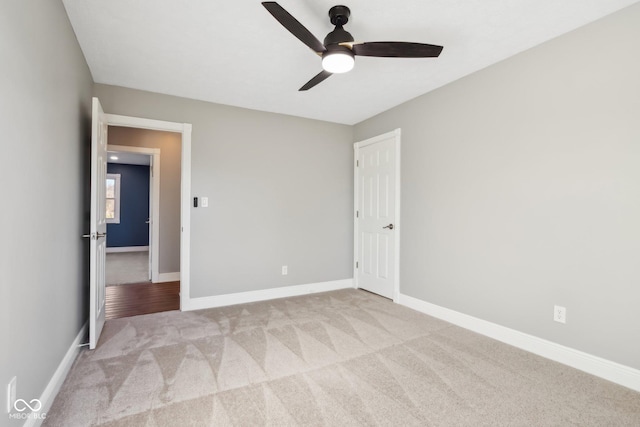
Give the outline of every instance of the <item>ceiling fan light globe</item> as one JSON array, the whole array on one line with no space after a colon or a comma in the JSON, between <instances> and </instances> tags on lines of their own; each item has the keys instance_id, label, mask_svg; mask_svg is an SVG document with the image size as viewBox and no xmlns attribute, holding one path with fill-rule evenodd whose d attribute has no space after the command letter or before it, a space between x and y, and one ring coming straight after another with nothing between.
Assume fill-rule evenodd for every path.
<instances>
[{"instance_id":1,"label":"ceiling fan light globe","mask_svg":"<svg viewBox=\"0 0 640 427\"><path fill-rule=\"evenodd\" d=\"M345 73L353 69L355 61L353 55L346 52L330 52L323 55L322 62L322 66L325 71L332 73Z\"/></svg>"}]
</instances>

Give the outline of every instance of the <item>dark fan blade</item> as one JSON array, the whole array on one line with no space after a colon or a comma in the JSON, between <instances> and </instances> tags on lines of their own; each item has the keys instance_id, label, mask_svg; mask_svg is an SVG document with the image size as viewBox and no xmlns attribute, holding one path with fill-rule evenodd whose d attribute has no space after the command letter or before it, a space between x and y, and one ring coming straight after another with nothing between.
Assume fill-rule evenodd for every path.
<instances>
[{"instance_id":1,"label":"dark fan blade","mask_svg":"<svg viewBox=\"0 0 640 427\"><path fill-rule=\"evenodd\" d=\"M438 57L443 49L442 46L418 43L402 42L368 42L360 44L354 44L352 48L353 53L360 56L389 57L416 58L433 57Z\"/></svg>"},{"instance_id":2,"label":"dark fan blade","mask_svg":"<svg viewBox=\"0 0 640 427\"><path fill-rule=\"evenodd\" d=\"M276 2L262 2L262 4L273 16L279 22L296 37L314 51L320 53L324 52L326 49L322 43L307 29L289 13Z\"/></svg>"},{"instance_id":3,"label":"dark fan blade","mask_svg":"<svg viewBox=\"0 0 640 427\"><path fill-rule=\"evenodd\" d=\"M320 83L333 74L324 70L323 70L309 81L303 86L298 90L301 91L305 91L311 88Z\"/></svg>"}]
</instances>

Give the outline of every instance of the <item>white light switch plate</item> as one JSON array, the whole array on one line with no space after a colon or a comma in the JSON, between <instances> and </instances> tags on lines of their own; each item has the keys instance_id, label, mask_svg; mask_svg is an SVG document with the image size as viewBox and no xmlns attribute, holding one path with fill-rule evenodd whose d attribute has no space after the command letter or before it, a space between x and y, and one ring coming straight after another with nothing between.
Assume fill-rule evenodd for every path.
<instances>
[{"instance_id":1,"label":"white light switch plate","mask_svg":"<svg viewBox=\"0 0 640 427\"><path fill-rule=\"evenodd\" d=\"M208 207L208 197L201 197L201 207L205 208Z\"/></svg>"}]
</instances>

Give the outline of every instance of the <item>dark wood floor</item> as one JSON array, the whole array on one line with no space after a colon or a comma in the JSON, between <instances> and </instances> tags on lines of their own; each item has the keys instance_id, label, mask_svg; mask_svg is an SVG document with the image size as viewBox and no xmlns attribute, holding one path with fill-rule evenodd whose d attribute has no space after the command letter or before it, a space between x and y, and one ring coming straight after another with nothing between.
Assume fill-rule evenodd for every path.
<instances>
[{"instance_id":1,"label":"dark wood floor","mask_svg":"<svg viewBox=\"0 0 640 427\"><path fill-rule=\"evenodd\" d=\"M174 282L156 283L144 283L109 286L106 289L106 307L105 316L107 320L112 319L173 310L179 310L180 306L180 301L179 297L180 285L179 281Z\"/></svg>"}]
</instances>

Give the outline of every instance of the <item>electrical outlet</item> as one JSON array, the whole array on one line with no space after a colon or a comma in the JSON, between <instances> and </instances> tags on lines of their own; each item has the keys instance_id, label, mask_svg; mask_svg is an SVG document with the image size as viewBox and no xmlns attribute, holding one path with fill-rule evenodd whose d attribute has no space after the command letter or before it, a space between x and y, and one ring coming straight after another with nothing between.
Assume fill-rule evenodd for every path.
<instances>
[{"instance_id":1,"label":"electrical outlet","mask_svg":"<svg viewBox=\"0 0 640 427\"><path fill-rule=\"evenodd\" d=\"M6 406L7 413L11 413L13 410L14 405L16 398L16 388L17 378L14 376L8 384L7 387L7 408Z\"/></svg>"},{"instance_id":2,"label":"electrical outlet","mask_svg":"<svg viewBox=\"0 0 640 427\"><path fill-rule=\"evenodd\" d=\"M555 305L554 308L554 321L561 323L566 323L566 308L564 307Z\"/></svg>"},{"instance_id":3,"label":"electrical outlet","mask_svg":"<svg viewBox=\"0 0 640 427\"><path fill-rule=\"evenodd\" d=\"M282 275L287 275L288 273L288 266L284 265L286 266L282 266Z\"/></svg>"}]
</instances>

